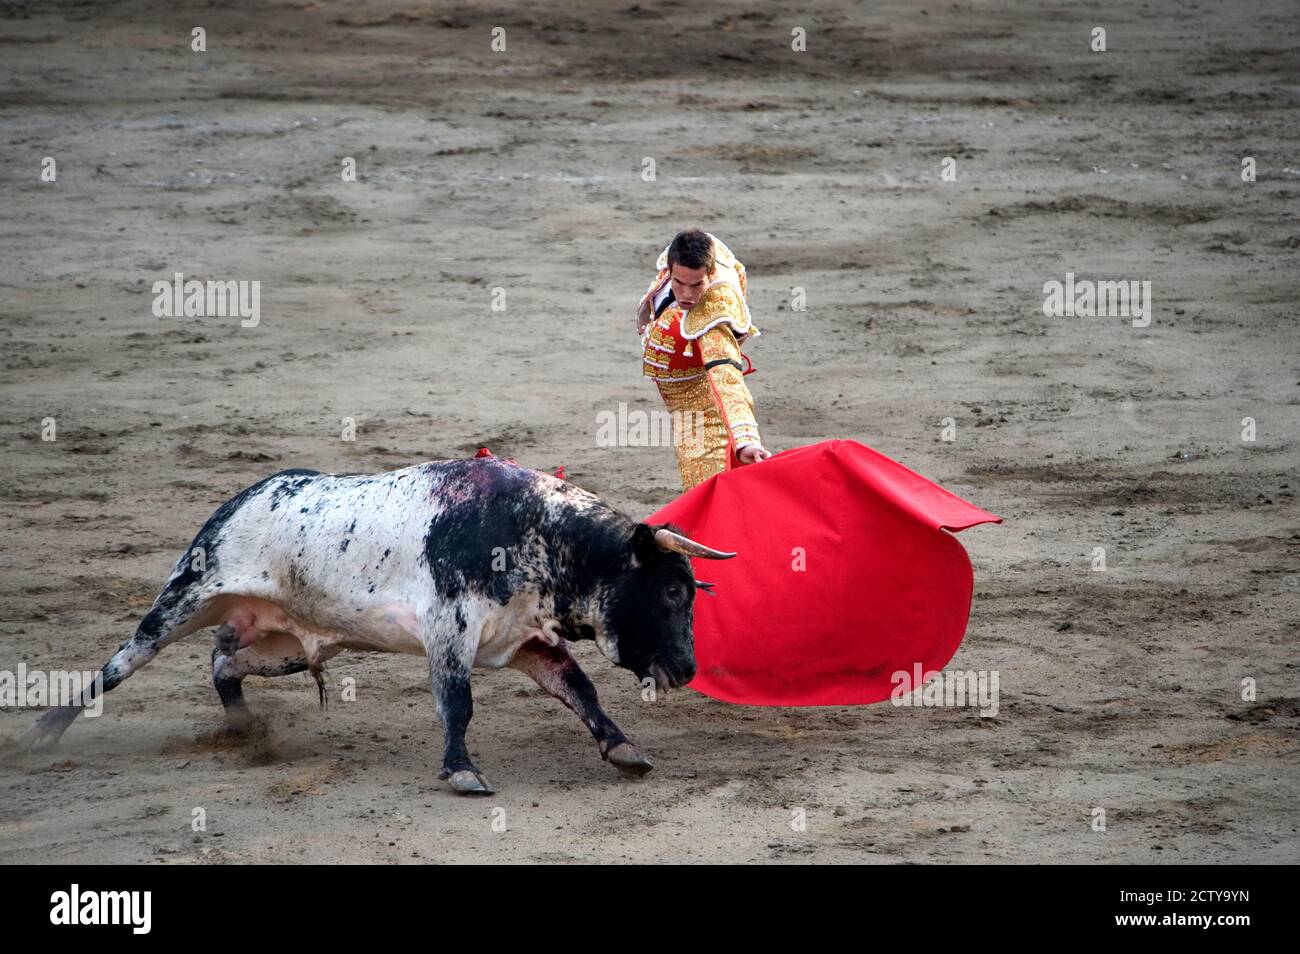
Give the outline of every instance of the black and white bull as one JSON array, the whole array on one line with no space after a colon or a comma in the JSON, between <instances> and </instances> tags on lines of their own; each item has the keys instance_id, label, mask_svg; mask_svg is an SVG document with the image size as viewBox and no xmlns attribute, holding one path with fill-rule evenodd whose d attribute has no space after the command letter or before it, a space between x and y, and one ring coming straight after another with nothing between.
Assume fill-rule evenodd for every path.
<instances>
[{"instance_id":1,"label":"black and white bull","mask_svg":"<svg viewBox=\"0 0 1300 954\"><path fill-rule=\"evenodd\" d=\"M667 525L655 527L629 519L571 483L484 455L470 460L433 462L379 475L333 475L304 470L283 471L245 490L219 508L201 529L140 625L101 670L105 693L152 660L162 648L197 630L214 626L213 679L230 723L237 728L249 722L241 685L245 676L312 672L319 684L325 662L344 649L422 654L427 658L432 690L446 739L441 776L459 793L491 793L491 787L470 759L464 738L472 713L471 667L518 668L577 713L596 739L602 757L626 774L642 776L652 767L601 708L592 683L568 651L566 641L592 639L609 660L666 690L687 683L695 673L692 620L696 584L688 556L720 559L734 557L691 541ZM52 747L84 706L71 704L45 712L22 741L31 751ZM92 702L94 687L80 701Z\"/></svg>"}]
</instances>

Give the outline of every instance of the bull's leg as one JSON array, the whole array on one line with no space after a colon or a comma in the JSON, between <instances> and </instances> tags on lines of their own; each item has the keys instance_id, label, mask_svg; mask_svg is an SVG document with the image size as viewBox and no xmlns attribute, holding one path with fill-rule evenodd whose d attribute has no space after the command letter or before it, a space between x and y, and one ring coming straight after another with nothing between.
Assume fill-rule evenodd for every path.
<instances>
[{"instance_id":1,"label":"bull's leg","mask_svg":"<svg viewBox=\"0 0 1300 954\"><path fill-rule=\"evenodd\" d=\"M246 729L253 719L243 697L242 682L247 674L271 677L308 671L309 664L301 643L293 634L278 633L267 636L251 646L240 648L236 629L228 623L216 628L212 660L214 685L223 705L229 727L234 730Z\"/></svg>"},{"instance_id":2,"label":"bull's leg","mask_svg":"<svg viewBox=\"0 0 1300 954\"><path fill-rule=\"evenodd\" d=\"M623 773L635 777L643 776L651 770L652 764L642 756L600 706L594 685L562 643L552 646L535 638L524 644L509 663L511 667L526 673L542 688L575 712L588 728L598 744L601 756Z\"/></svg>"},{"instance_id":3,"label":"bull's leg","mask_svg":"<svg viewBox=\"0 0 1300 954\"><path fill-rule=\"evenodd\" d=\"M113 689L132 674L152 660L163 647L203 626L201 605L189 585L165 588L140 623L133 637L124 643L103 667L101 673L102 688L95 683L84 692L80 702L51 709L43 714L19 741L20 747L33 752L46 751L53 748L80 712L100 695Z\"/></svg>"},{"instance_id":4,"label":"bull's leg","mask_svg":"<svg viewBox=\"0 0 1300 954\"><path fill-rule=\"evenodd\" d=\"M474 712L470 683L470 665L450 652L444 653L430 652L429 659L432 689L438 713L444 729L444 759L439 778L447 780L455 791L462 794L492 794L493 790L490 784L470 760L465 738L466 730Z\"/></svg>"}]
</instances>

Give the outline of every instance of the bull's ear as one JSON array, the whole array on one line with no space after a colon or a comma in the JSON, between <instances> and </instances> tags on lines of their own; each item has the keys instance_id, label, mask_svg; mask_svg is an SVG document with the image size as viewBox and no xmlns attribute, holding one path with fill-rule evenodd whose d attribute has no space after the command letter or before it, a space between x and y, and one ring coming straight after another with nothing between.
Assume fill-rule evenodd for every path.
<instances>
[{"instance_id":1,"label":"bull's ear","mask_svg":"<svg viewBox=\"0 0 1300 954\"><path fill-rule=\"evenodd\" d=\"M655 528L645 523L637 523L631 541L631 547L634 567L652 565L662 554L655 537Z\"/></svg>"}]
</instances>

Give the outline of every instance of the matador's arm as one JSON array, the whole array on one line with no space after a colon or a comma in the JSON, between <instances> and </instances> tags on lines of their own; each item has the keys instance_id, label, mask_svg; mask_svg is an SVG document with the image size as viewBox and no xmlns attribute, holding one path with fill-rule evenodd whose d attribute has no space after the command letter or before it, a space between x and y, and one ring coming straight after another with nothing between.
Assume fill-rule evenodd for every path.
<instances>
[{"instance_id":1,"label":"matador's arm","mask_svg":"<svg viewBox=\"0 0 1300 954\"><path fill-rule=\"evenodd\" d=\"M758 422L754 416L754 399L745 383L744 373L745 363L730 327L725 324L706 331L698 340L699 354L705 362L705 373L716 404L722 415L737 452L746 445L764 445L758 434Z\"/></svg>"},{"instance_id":2,"label":"matador's arm","mask_svg":"<svg viewBox=\"0 0 1300 954\"><path fill-rule=\"evenodd\" d=\"M753 399L743 379L744 362L738 343L738 337L758 333L752 323L743 293L735 284L719 282L708 289L683 320L682 333L699 347L709 385L718 408L731 436L733 449L737 453L746 445L762 446L754 411Z\"/></svg>"},{"instance_id":3,"label":"matador's arm","mask_svg":"<svg viewBox=\"0 0 1300 954\"><path fill-rule=\"evenodd\" d=\"M744 361L734 335L728 325L720 324L705 332L697 341L708 381L718 408L732 438L734 450L738 452L747 445L762 446L751 394L743 379Z\"/></svg>"}]
</instances>

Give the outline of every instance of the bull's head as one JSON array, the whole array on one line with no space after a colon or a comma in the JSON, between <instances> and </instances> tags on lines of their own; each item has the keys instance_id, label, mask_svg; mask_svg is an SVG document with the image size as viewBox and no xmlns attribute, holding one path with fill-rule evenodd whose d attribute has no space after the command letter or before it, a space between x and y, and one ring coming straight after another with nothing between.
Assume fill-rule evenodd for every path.
<instances>
[{"instance_id":1,"label":"bull's head","mask_svg":"<svg viewBox=\"0 0 1300 954\"><path fill-rule=\"evenodd\" d=\"M616 664L633 672L640 681L651 677L660 691L681 686L693 679L696 669L693 638L693 604L697 587L689 558L730 559L737 553L721 552L692 541L670 525L652 526L638 523L631 538L628 565L615 582L608 606L607 622L612 644L601 646Z\"/></svg>"}]
</instances>

